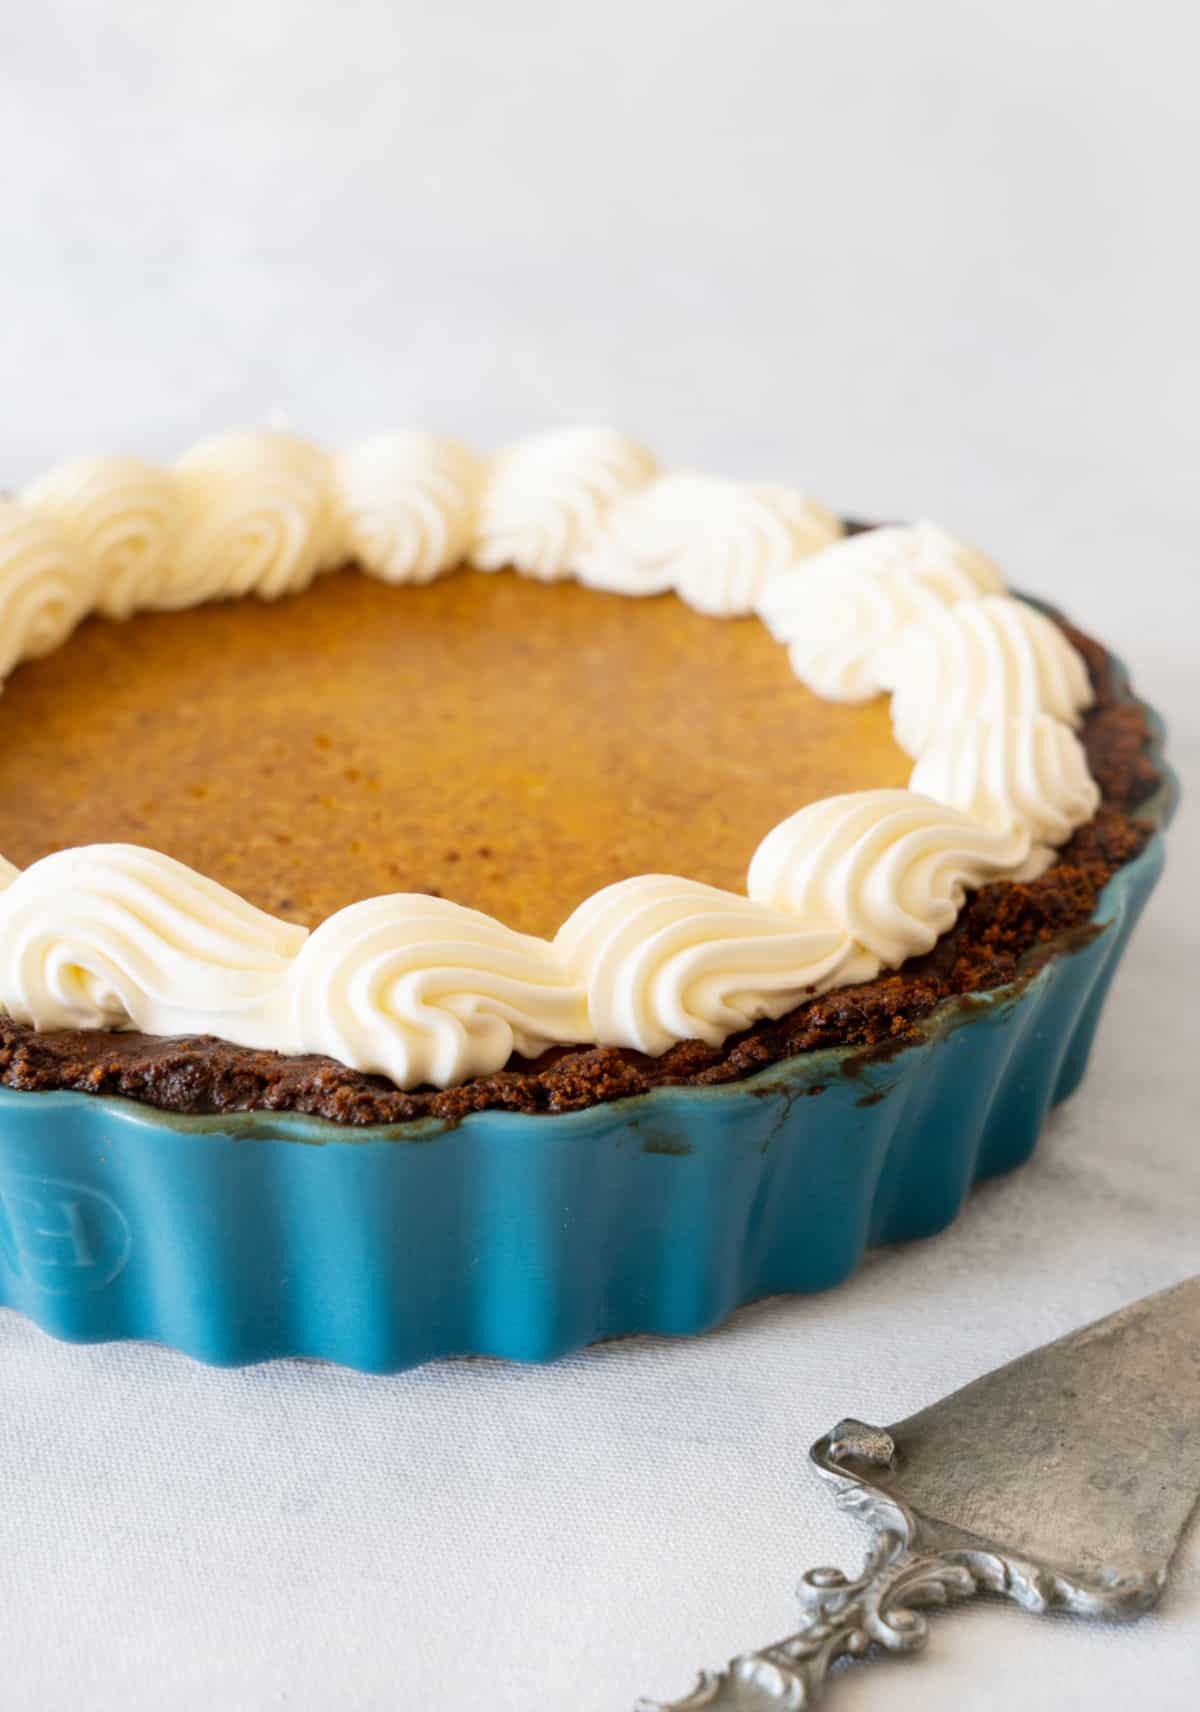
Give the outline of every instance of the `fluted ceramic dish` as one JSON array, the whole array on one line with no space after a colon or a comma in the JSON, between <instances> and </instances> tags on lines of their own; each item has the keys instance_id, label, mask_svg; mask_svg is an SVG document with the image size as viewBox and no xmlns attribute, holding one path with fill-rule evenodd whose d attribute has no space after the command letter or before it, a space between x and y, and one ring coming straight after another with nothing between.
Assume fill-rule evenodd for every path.
<instances>
[{"instance_id":1,"label":"fluted ceramic dish","mask_svg":"<svg viewBox=\"0 0 1200 1712\"><path fill-rule=\"evenodd\" d=\"M1160 785L1138 812L1156 827L1148 846L1107 884L1092 919L1007 986L944 1001L902 1050L834 1049L800 1055L733 1085L667 1088L562 1116L480 1111L453 1127L434 1121L354 1129L287 1113L182 1117L121 1099L0 1089L0 1299L60 1338L85 1342L127 1338L156 1339L209 1363L236 1364L303 1355L386 1373L446 1355L477 1353L538 1362L620 1333L699 1333L759 1295L825 1289L848 1276L869 1245L907 1241L945 1228L976 1181L1014 1168L1030 1155L1048 1109L1078 1086L1115 965L1163 866L1163 830L1174 807L1175 783L1162 758L1162 725L1151 715Z\"/></svg>"}]
</instances>

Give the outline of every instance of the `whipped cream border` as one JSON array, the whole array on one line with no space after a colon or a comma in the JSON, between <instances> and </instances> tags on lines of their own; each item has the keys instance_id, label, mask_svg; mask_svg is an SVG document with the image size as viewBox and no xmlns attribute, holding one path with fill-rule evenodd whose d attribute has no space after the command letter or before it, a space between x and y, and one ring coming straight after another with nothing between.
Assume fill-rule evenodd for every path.
<instances>
[{"instance_id":1,"label":"whipped cream border","mask_svg":"<svg viewBox=\"0 0 1200 1712\"><path fill-rule=\"evenodd\" d=\"M641 875L602 889L574 911L551 941L517 933L486 914L425 894L375 898L343 908L313 931L275 918L161 852L122 844L58 851L20 871L0 857L0 1007L39 1029L132 1028L163 1035L207 1033L250 1047L325 1054L356 1070L387 1075L399 1087L450 1086L556 1044L597 1043L659 1054L685 1038L712 1043L828 989L866 980L929 948L952 924L969 890L996 879L1034 877L1100 800L1074 729L1093 697L1083 661L1055 624L1006 592L993 561L932 523L846 536L833 515L794 489L661 470L649 450L610 429L572 428L532 437L488 459L455 440L419 432L379 435L335 455L283 431L231 434L197 446L169 470L126 457L73 459L0 504L0 678L21 660L57 647L80 620L240 597L279 598L350 562L390 583L423 582L463 564L642 596L669 590L711 616L759 615L816 694L850 701L889 691L897 739L916 761L908 789L853 792L811 804L772 828L753 855L744 895L668 875Z\"/></svg>"}]
</instances>

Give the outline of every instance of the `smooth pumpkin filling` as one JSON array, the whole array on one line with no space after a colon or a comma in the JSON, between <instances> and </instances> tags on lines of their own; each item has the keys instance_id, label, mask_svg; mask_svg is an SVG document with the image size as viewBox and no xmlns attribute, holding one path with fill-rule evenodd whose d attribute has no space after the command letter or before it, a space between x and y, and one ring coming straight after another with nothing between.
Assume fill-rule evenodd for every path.
<instances>
[{"instance_id":1,"label":"smooth pumpkin filling","mask_svg":"<svg viewBox=\"0 0 1200 1712\"><path fill-rule=\"evenodd\" d=\"M669 872L742 891L749 857L769 827L806 804L838 792L906 784L912 763L892 740L886 700L843 706L818 699L794 678L786 654L757 619L707 619L670 594L642 600L501 574L460 571L423 586L392 587L349 570L319 580L308 592L267 605L252 599L115 622L93 617L56 653L15 670L0 702L0 851L21 867L62 846L107 841L142 843L180 859L273 913L313 925L346 904L376 894L419 890L451 897L525 931L550 936L572 908L600 887L638 873Z\"/></svg>"}]
</instances>

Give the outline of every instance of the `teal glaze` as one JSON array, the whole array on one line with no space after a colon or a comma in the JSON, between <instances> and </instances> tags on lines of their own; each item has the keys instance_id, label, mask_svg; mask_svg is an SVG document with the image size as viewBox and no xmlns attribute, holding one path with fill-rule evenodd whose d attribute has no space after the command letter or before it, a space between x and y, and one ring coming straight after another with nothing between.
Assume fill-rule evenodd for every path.
<instances>
[{"instance_id":1,"label":"teal glaze","mask_svg":"<svg viewBox=\"0 0 1200 1712\"><path fill-rule=\"evenodd\" d=\"M974 1181L1014 1168L1031 1153L1047 1109L1078 1085L1115 963L1160 872L1175 783L1164 766L1164 783L1144 811L1158 826L1150 845L1105 888L1089 932L1010 986L940 1007L915 1043L890 1055L841 1049L800 1056L729 1087L666 1089L572 1114L533 1116L487 1110L452 1128L429 1122L356 1131L293 1115L174 1116L118 1099L0 1090L0 1300L64 1340L156 1339L209 1363L236 1364L302 1354L384 1373L450 1354L479 1353L537 1362L624 1332L702 1332L757 1295L824 1289L849 1275L868 1246L928 1236L952 1221Z\"/></svg>"}]
</instances>

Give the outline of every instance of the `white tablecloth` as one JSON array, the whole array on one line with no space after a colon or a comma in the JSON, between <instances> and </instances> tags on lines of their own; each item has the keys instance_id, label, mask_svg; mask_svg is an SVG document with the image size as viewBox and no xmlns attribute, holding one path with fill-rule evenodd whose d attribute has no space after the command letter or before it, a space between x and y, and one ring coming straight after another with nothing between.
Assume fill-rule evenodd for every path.
<instances>
[{"instance_id":1,"label":"white tablecloth","mask_svg":"<svg viewBox=\"0 0 1200 1712\"><path fill-rule=\"evenodd\" d=\"M822 499L869 516L934 515L991 546L1015 580L1092 619L1175 722L1174 754L1198 795L1197 514L1193 49L1183 8L1154 0L1125 15L1085 4L733 4L427 7L369 0L353 8L237 0L191 8L44 0L5 41L0 108L6 235L0 287L3 470L12 482L82 448L174 455L194 434L261 420L271 407L331 442L382 425L430 425L493 443L530 427L591 417L639 430L673 463L808 482ZM1200 1268L1196 1100L1197 815L1185 802L1167 876L1122 970L1084 1090L1055 1116L1033 1164L979 1192L943 1237L873 1257L856 1279L825 1297L759 1304L708 1338L619 1342L542 1370L468 1361L383 1380L301 1363L217 1373L155 1348L65 1348L0 1312L0 1704L6 1712L392 1709L621 1712L639 1692L682 1693L695 1667L788 1632L798 1574L822 1560L856 1567L864 1538L804 1465L808 1443L845 1413L894 1420L1008 1357ZM853 1672L838 1690L843 1706L1193 1709L1200 1701L1200 1537L1191 1536L1159 1613L1118 1631L987 1607L937 1618L929 1656Z\"/></svg>"}]
</instances>

